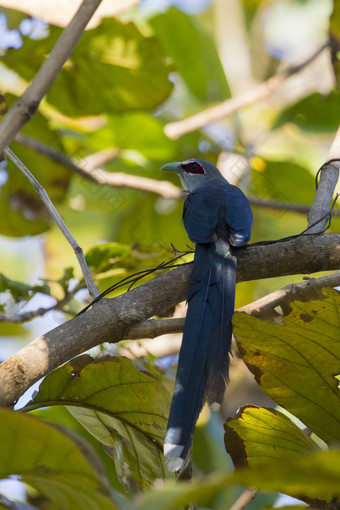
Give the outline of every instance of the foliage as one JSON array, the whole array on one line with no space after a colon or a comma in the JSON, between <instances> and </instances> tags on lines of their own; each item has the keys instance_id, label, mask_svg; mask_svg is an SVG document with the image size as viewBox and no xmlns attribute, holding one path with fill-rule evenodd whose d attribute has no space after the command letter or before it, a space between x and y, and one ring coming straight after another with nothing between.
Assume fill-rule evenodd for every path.
<instances>
[{"instance_id":1,"label":"foliage","mask_svg":"<svg viewBox=\"0 0 340 510\"><path fill-rule=\"evenodd\" d=\"M180 222L182 202L125 185L124 176L146 177L159 182L167 178L158 171L163 163L199 155L225 168L251 198L278 201L279 210L254 207L254 240L283 237L305 229L305 218L293 209L285 210L294 204L311 205L315 194L314 176L325 157L340 118L338 89L334 84L334 74L339 85L340 0L319 3L296 0L289 2L240 0L241 19L230 7L231 20L244 36L236 39L237 30L220 30L221 2L216 1L202 13L191 15L172 5L161 13L139 8L102 21L97 27L86 31L33 118L22 128L22 134L62 154L91 174L87 177L70 171L61 162L17 139L10 146L44 187L86 254L86 259L100 292L139 271L147 271L187 249L188 239ZM290 312L270 320L235 313L234 328L241 356L258 384L273 401L291 414L263 405L258 392L253 403L254 384L238 416L225 422L225 450L222 444L222 425L204 409L194 442L194 483L174 483L163 462L162 445L170 401L172 367L158 364L152 355L138 363L113 354L94 359L88 355L75 358L48 375L22 412L0 410L0 478L16 475L48 500L52 508L174 509L194 501L217 510L231 506L243 486L253 486L262 491L249 507L253 510L273 504L279 491L320 507L339 494L339 344L339 293L326 288L323 299L292 303ZM45 310L59 310L64 320L84 307L84 283L74 257L28 181L9 160L0 165L0 219L1 276L0 281L0 330L12 352L19 337L22 344L54 326L50 321L42 327L38 320L20 328L4 321L46 303ZM291 62L292 53L306 58L331 35L333 76L317 61L277 91L274 100L259 102L220 122L177 138L166 135L168 123L185 118L252 88L256 79L264 80ZM11 106L37 72L62 31L52 24L34 34L33 22L20 12L4 9L10 29L20 30L21 48L3 46L0 73L0 115ZM239 286L236 305L243 305L299 277L279 281L246 282ZM122 187L105 186L98 167L121 178ZM231 378L246 380L237 364ZM303 41L294 23L296 18L305 29ZM227 464L227 450L236 468L234 474ZM230 63L226 48L238 56ZM297 419L313 433L309 437ZM167 483L153 488L159 478ZM339 224L335 217L331 229L336 230ZM149 373L139 368L150 365ZM104 157L113 148L114 156ZM23 21L32 28L24 30Z\"/></svg>"}]
</instances>

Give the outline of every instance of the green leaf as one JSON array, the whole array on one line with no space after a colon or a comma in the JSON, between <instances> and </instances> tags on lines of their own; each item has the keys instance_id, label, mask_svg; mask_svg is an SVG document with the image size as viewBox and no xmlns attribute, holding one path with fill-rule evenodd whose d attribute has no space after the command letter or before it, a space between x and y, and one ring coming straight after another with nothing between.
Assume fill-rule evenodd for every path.
<instances>
[{"instance_id":1,"label":"green leaf","mask_svg":"<svg viewBox=\"0 0 340 510\"><path fill-rule=\"evenodd\" d=\"M31 299L35 294L39 292L45 294L50 294L50 290L48 285L38 285L32 286L22 282L12 280L6 277L4 274L0 273L0 292L4 292L8 291L13 297L16 303L17 302L26 300L27 301Z\"/></svg>"},{"instance_id":2,"label":"green leaf","mask_svg":"<svg viewBox=\"0 0 340 510\"><path fill-rule=\"evenodd\" d=\"M261 172L253 171L252 176L252 180L251 191L258 196L269 198L284 202L288 205L292 202L311 204L313 201L315 193L315 184L314 179L309 171L305 168L297 164L290 161L282 161L262 160L263 168ZM291 185L294 181L294 186Z\"/></svg>"},{"instance_id":3,"label":"green leaf","mask_svg":"<svg viewBox=\"0 0 340 510\"><path fill-rule=\"evenodd\" d=\"M5 184L1 187L0 200L0 216L7 220L0 222L0 233L9 236L37 235L47 230L51 223L51 218L45 206L36 192L33 186L20 170L8 159L6 169L8 173L8 178ZM56 163L46 156L38 153L24 146L17 142L13 141L10 146L16 156L23 162L34 176L45 189L53 203L57 205L64 201L70 182L71 174L63 165ZM60 151L64 151L62 142L56 131L51 128L46 118L37 111L28 124L22 128L22 134L26 135ZM6 94L6 99L10 107L17 98L10 94Z\"/></svg>"},{"instance_id":4,"label":"green leaf","mask_svg":"<svg viewBox=\"0 0 340 510\"><path fill-rule=\"evenodd\" d=\"M109 116L107 126L97 131L95 135L91 135L89 142L90 146L95 145L98 151L103 148L115 146L120 149L139 151L145 158L161 160L172 159L174 156L176 148L176 143L170 140L164 133L163 124L157 119L144 112L129 112L131 113L118 114Z\"/></svg>"},{"instance_id":5,"label":"green leaf","mask_svg":"<svg viewBox=\"0 0 340 510\"><path fill-rule=\"evenodd\" d=\"M36 418L17 412L0 409L0 478L7 478L12 475L18 475L22 481L32 486L51 501L57 508L70 509L75 508L104 509L113 510L118 508L110 498L110 491L102 474L95 469L99 461L95 453L91 450L91 463L87 456L89 449L87 445L86 457L82 446L53 426Z\"/></svg>"},{"instance_id":6,"label":"green leaf","mask_svg":"<svg viewBox=\"0 0 340 510\"><path fill-rule=\"evenodd\" d=\"M99 273L106 271L112 268L112 265L130 252L130 246L114 242L110 242L97 245L89 249L86 254L86 261L90 268L92 272Z\"/></svg>"},{"instance_id":7,"label":"green leaf","mask_svg":"<svg viewBox=\"0 0 340 510\"><path fill-rule=\"evenodd\" d=\"M316 434L326 442L340 441L340 395L337 376L340 371L340 329L339 320L340 294L333 289L322 289L326 299L307 302L296 301L292 304L290 313L283 317L278 315L275 322L267 323L260 319L240 313L234 315L234 332L240 352L244 361L260 386L273 400L297 417Z\"/></svg>"},{"instance_id":8,"label":"green leaf","mask_svg":"<svg viewBox=\"0 0 340 510\"><path fill-rule=\"evenodd\" d=\"M264 490L281 492L299 498L306 496L310 498L310 504L316 499L329 501L334 497L340 496L340 450L335 450L308 454L294 459L288 462L264 465L254 468L245 468L237 470L234 474L215 473L191 482L173 483L169 482L163 487L158 487L138 498L134 505L134 510L148 510L152 508L159 510L177 510L183 506L193 502L203 505L211 497L216 495L228 486L237 484Z\"/></svg>"},{"instance_id":9,"label":"green leaf","mask_svg":"<svg viewBox=\"0 0 340 510\"><path fill-rule=\"evenodd\" d=\"M333 450L308 454L284 463L269 463L253 469L249 468L237 470L234 475L234 483L239 483L243 485L255 487L260 490L275 491L283 493L299 499L304 499L313 505L313 500L321 500L329 503L334 497L340 497L340 450Z\"/></svg>"},{"instance_id":10,"label":"green leaf","mask_svg":"<svg viewBox=\"0 0 340 510\"><path fill-rule=\"evenodd\" d=\"M141 109L151 109L163 102L170 94L173 86L168 79L169 68L165 61L165 55L158 40L153 37L144 37L133 23L122 23L113 18L107 18L95 29L86 31L48 93L47 101L69 116L78 116ZM32 79L50 51L61 33L61 29L50 26L50 36L46 39L32 40L25 36L23 46L17 50L9 50L4 58L4 64L13 69L28 81Z\"/></svg>"},{"instance_id":11,"label":"green leaf","mask_svg":"<svg viewBox=\"0 0 340 510\"><path fill-rule=\"evenodd\" d=\"M333 5L333 10L330 19L330 43L332 62L337 83L339 92L340 90L340 0L334 0Z\"/></svg>"},{"instance_id":12,"label":"green leaf","mask_svg":"<svg viewBox=\"0 0 340 510\"><path fill-rule=\"evenodd\" d=\"M298 102L292 106L280 113L273 126L274 129L280 127L288 122L293 123L301 129L310 132L333 132L337 130L340 116L340 108L339 93L333 90L329 95L325 96L318 93L314 93Z\"/></svg>"},{"instance_id":13,"label":"green leaf","mask_svg":"<svg viewBox=\"0 0 340 510\"><path fill-rule=\"evenodd\" d=\"M319 449L315 442L300 429L287 417L283 414L273 409L259 408L252 406L247 406L242 408L236 419L228 419L225 425L225 446L227 451L230 455L236 467L247 466L255 468L267 463L279 463L290 462L292 459Z\"/></svg>"},{"instance_id":14,"label":"green leaf","mask_svg":"<svg viewBox=\"0 0 340 510\"><path fill-rule=\"evenodd\" d=\"M165 434L170 403L170 395L163 385L149 374L138 369L132 361L122 357L106 357L96 362L88 354L74 359L53 372L44 379L40 386L39 391L27 405L24 410L53 405L66 405L73 416L97 439L106 445L108 453L112 453L118 476L127 489L146 488L157 478L164 478L168 476L163 458L162 447Z\"/></svg>"},{"instance_id":15,"label":"green leaf","mask_svg":"<svg viewBox=\"0 0 340 510\"><path fill-rule=\"evenodd\" d=\"M173 58L176 69L180 72L191 92L203 101L219 101L230 97L229 87L217 52L211 37L200 28L196 26L191 17L174 7L170 7L164 14L159 14L150 20L151 25L155 32L162 42L168 54Z\"/></svg>"}]
</instances>

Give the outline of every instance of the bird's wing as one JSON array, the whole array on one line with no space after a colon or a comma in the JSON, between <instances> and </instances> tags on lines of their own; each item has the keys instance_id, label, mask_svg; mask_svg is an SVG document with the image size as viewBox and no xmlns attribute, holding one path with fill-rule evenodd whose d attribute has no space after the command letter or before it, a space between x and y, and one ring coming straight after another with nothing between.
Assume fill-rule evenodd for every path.
<instances>
[{"instance_id":1,"label":"bird's wing","mask_svg":"<svg viewBox=\"0 0 340 510\"><path fill-rule=\"evenodd\" d=\"M183 216L184 226L191 241L195 243L210 243L214 241L215 229L218 222L219 205L214 193L205 188L204 190L199 189L188 195L184 205Z\"/></svg>"},{"instance_id":2,"label":"bird's wing","mask_svg":"<svg viewBox=\"0 0 340 510\"><path fill-rule=\"evenodd\" d=\"M253 220L252 212L248 200L242 191L234 186L230 185L225 189L226 207L226 221L230 230L230 241L233 246L241 246L247 244L250 238Z\"/></svg>"}]
</instances>

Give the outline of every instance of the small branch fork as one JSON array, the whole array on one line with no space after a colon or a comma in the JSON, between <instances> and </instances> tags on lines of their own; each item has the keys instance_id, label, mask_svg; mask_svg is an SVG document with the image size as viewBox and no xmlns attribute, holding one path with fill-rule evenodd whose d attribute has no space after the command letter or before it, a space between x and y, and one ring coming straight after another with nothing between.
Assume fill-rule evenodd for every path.
<instances>
[{"instance_id":1,"label":"small branch fork","mask_svg":"<svg viewBox=\"0 0 340 510\"><path fill-rule=\"evenodd\" d=\"M74 251L82 271L84 279L90 294L94 298L98 296L99 292L93 280L85 259L83 251L63 221L50 199L46 191L16 155L8 148L6 148L5 153L17 167L28 179L30 181L52 217Z\"/></svg>"}]
</instances>

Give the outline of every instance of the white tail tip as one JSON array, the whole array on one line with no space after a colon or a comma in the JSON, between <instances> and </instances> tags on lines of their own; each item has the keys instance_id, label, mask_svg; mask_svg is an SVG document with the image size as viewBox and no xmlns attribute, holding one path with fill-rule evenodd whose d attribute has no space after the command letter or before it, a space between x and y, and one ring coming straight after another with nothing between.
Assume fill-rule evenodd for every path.
<instances>
[{"instance_id":1,"label":"white tail tip","mask_svg":"<svg viewBox=\"0 0 340 510\"><path fill-rule=\"evenodd\" d=\"M165 444L164 445L164 454L166 458L166 461L168 470L172 472L180 470L184 462L182 458L180 456L185 446L167 443Z\"/></svg>"},{"instance_id":2,"label":"white tail tip","mask_svg":"<svg viewBox=\"0 0 340 510\"><path fill-rule=\"evenodd\" d=\"M221 404L217 402L214 402L209 406L212 411L214 412L218 412L220 410L221 406Z\"/></svg>"}]
</instances>

